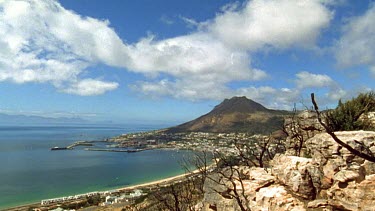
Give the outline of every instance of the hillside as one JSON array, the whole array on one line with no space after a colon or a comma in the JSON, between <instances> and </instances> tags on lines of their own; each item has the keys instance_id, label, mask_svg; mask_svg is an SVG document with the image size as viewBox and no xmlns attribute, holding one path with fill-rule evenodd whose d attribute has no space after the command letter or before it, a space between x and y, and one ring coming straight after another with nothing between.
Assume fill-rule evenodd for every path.
<instances>
[{"instance_id":1,"label":"hillside","mask_svg":"<svg viewBox=\"0 0 375 211\"><path fill-rule=\"evenodd\" d=\"M208 113L194 120L168 129L167 131L172 133L181 132L244 132L254 134L268 134L280 129L282 127L285 115L290 113L286 111L267 109L262 105L245 97L233 97L233 98L225 100Z\"/></svg>"}]
</instances>

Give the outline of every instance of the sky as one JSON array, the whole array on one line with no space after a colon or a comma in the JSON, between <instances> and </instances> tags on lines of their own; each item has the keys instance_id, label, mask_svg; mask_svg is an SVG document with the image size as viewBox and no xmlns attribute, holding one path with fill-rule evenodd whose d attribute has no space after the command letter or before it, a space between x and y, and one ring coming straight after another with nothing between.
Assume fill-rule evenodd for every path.
<instances>
[{"instance_id":1,"label":"sky","mask_svg":"<svg viewBox=\"0 0 375 211\"><path fill-rule=\"evenodd\" d=\"M318 103L325 108L335 107L339 99L350 99L359 93L375 90L375 1L325 0L258 0L240 1L218 0L69 0L0 0L0 113L31 115L50 117L79 117L95 121L110 120L115 122L180 123L193 119L209 111L224 99L236 96L245 96L270 108L291 110L295 104L300 108L311 107L309 98L311 91L316 94Z\"/></svg>"}]
</instances>

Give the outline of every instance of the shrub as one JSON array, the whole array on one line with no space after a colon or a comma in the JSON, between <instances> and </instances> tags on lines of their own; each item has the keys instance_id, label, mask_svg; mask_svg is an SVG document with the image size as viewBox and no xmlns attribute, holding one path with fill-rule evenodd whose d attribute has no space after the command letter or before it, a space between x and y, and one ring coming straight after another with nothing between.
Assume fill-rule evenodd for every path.
<instances>
[{"instance_id":1,"label":"shrub","mask_svg":"<svg viewBox=\"0 0 375 211\"><path fill-rule=\"evenodd\" d=\"M362 114L366 114L367 112L371 112L375 111L375 92L370 92L368 93L360 94L355 98L344 103L340 100L336 109L327 112L326 121L327 125L334 131L341 131L362 130L373 130L373 129L369 121L364 120L360 118Z\"/></svg>"}]
</instances>

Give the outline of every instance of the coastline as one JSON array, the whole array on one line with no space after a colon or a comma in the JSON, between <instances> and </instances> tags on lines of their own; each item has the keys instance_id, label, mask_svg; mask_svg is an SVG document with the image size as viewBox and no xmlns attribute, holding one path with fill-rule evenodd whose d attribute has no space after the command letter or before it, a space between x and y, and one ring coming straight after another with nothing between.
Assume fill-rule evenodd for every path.
<instances>
[{"instance_id":1,"label":"coastline","mask_svg":"<svg viewBox=\"0 0 375 211\"><path fill-rule=\"evenodd\" d=\"M135 185L128 186L124 186L119 188L113 189L120 192L123 191L128 191L140 188L155 187L153 186L164 185L170 185L174 182L179 181L182 179L186 178L186 177L197 173L200 171L197 169L191 172L181 174L174 176L156 180ZM16 211L29 210L30 207L37 207L41 205L41 203L40 202L36 202L34 203L30 203L12 207L6 208L3 210L8 211ZM106 190L109 191L111 190Z\"/></svg>"},{"instance_id":2,"label":"coastline","mask_svg":"<svg viewBox=\"0 0 375 211\"><path fill-rule=\"evenodd\" d=\"M184 180L184 178L192 172L186 173L182 170L174 172L173 168L167 168L160 168L162 173L154 176L152 169L157 170L153 167L157 165L152 165L148 165L148 167L142 169L151 169L147 171L140 171L144 176L136 175L135 177L138 181L132 178L128 181L126 172L122 171L119 175L112 176L107 180L101 178L94 184L101 184L100 180L103 181L104 186L98 185L88 185L82 186L83 188L76 186L72 189L61 188L54 191L49 192L45 191L42 195L39 196L39 192L31 194L29 199L29 195L25 195L14 197L16 200L11 201L6 198L2 201L5 203L0 202L0 210L29 210L26 208L33 207L41 207L41 201L51 199L75 195L79 195L91 192L104 192L106 191L111 192L111 190L117 190L125 192L129 190L131 191L138 188L156 188L160 186L172 184L180 180ZM74 158L76 157L69 155L73 153L70 151L52 152L49 150L45 150L46 148L50 149L51 146L56 146L57 144L52 145L48 142L43 142L50 139L44 139L44 130L48 134L57 131L56 135L61 133L65 138L65 132L70 134L66 136L71 138L71 131L64 128L56 127L58 128L51 128L47 127L42 129L36 128L40 130L35 137L41 137L35 143L38 143L43 141L38 148L35 148L29 152L32 154L36 154L40 157L42 162L53 159L58 161L58 160L72 157ZM129 160L133 156L129 156L124 159L121 153L119 156L122 159L117 159L116 155L109 154L109 159L111 166L113 160L116 165L121 166L123 160ZM68 175L76 175L80 172L73 171L78 167L76 166L81 167L83 165L73 165L76 163L73 163L68 166L69 167L67 172L72 172ZM84 130L76 130L73 126L72 128L74 134L82 134L89 129L84 128ZM172 148L160 148L155 151L174 151L177 149L170 147ZM70 139L66 139L62 138L62 144L58 145L67 145L71 144ZM157 153L162 155L163 161L165 157L169 157L169 153ZM31 129L29 130L25 130L25 134L30 135L28 131L35 132ZM174 159L167 158L169 160L176 160L179 156L175 155ZM96 152L91 155L94 156L102 152ZM94 169L89 165L88 170ZM41 170L39 169L31 169L34 171ZM11 142L9 142L9 146L13 146ZM78 153L74 153L74 155L81 155ZM180 150L183 151L193 151L191 150ZM90 138L90 140L94 140L96 138ZM61 179L56 181L65 181ZM121 163L116 161L119 160L122 162ZM21 165L13 165L16 166L23 166ZM10 196L9 199L13 199ZM34 162L29 162L32 164ZM9 182L8 184L13 184ZM60 131L63 130L63 133ZM113 156L115 159L112 159ZM69 156L65 155L68 154ZM102 163L106 164L105 162ZM118 180L116 179L121 178ZM49 181L42 181L45 182Z\"/></svg>"},{"instance_id":3,"label":"coastline","mask_svg":"<svg viewBox=\"0 0 375 211\"><path fill-rule=\"evenodd\" d=\"M139 188L144 188L149 186L153 186L160 185L164 183L169 184L174 181L182 179L193 174L195 174L199 172L199 170L198 169L191 172L186 173L170 177L153 181L140 184L137 185L127 186L120 188L116 189L116 190L121 191L126 191Z\"/></svg>"}]
</instances>

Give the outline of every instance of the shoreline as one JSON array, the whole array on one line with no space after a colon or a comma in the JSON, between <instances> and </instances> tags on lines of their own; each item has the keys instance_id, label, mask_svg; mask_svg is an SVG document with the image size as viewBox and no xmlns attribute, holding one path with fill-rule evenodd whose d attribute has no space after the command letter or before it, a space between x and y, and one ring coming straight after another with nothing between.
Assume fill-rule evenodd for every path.
<instances>
[{"instance_id":1,"label":"shoreline","mask_svg":"<svg viewBox=\"0 0 375 211\"><path fill-rule=\"evenodd\" d=\"M141 188L146 188L150 186L155 186L163 184L165 185L169 185L177 180L180 180L185 178L188 176L198 173L200 171L197 169L191 172L180 174L162 179L154 180L154 181L137 184L135 185L125 186L118 188L112 189L120 192L123 191L127 191L136 189ZM37 207L41 206L41 201L38 202L25 204L20 204L22 205L6 208L3 209L6 211L13 211L28 210L28 208L33 207ZM103 190L105 191L100 191L102 192L109 191L111 190Z\"/></svg>"},{"instance_id":2,"label":"shoreline","mask_svg":"<svg viewBox=\"0 0 375 211\"><path fill-rule=\"evenodd\" d=\"M182 179L188 176L198 173L200 171L197 169L191 172L180 174L175 176L169 177L166 178L153 181L140 184L136 185L127 186L120 188L119 188L115 190L121 191L125 191L134 189L147 187L150 186L159 185L164 183L168 183L168 184L174 181L182 178Z\"/></svg>"}]
</instances>

